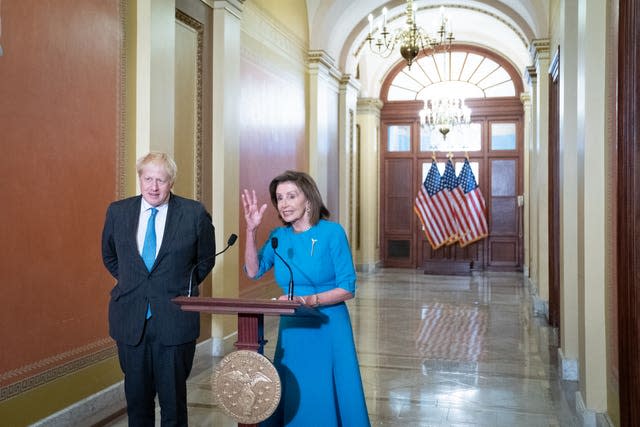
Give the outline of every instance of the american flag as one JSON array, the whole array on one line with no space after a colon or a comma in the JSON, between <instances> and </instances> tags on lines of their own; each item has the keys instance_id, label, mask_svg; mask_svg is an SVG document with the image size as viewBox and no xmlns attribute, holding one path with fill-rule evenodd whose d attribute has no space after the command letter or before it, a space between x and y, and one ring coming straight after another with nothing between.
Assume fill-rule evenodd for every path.
<instances>
[{"instance_id":1,"label":"american flag","mask_svg":"<svg viewBox=\"0 0 640 427\"><path fill-rule=\"evenodd\" d=\"M458 178L458 185L455 190L451 193L456 201L456 216L462 232L459 236L459 243L461 247L465 246L488 236L488 227L486 217L486 208L484 198L476 181L469 162L466 158Z\"/></svg>"},{"instance_id":2,"label":"american flag","mask_svg":"<svg viewBox=\"0 0 640 427\"><path fill-rule=\"evenodd\" d=\"M455 243L459 239L460 231L460 227L456 218L455 205L456 201L454 198L452 193L458 185L454 167L451 158L449 158L445 166L444 172L442 176L442 191L438 193L437 197L440 199L441 203L445 208L449 226L449 244Z\"/></svg>"},{"instance_id":3,"label":"american flag","mask_svg":"<svg viewBox=\"0 0 640 427\"><path fill-rule=\"evenodd\" d=\"M414 210L422 223L425 234L431 246L434 250L449 242L450 237L449 230L450 225L446 212L441 203L435 196L440 193L442 188L441 179L436 162L432 160L431 166L423 184L420 189L415 199Z\"/></svg>"}]
</instances>

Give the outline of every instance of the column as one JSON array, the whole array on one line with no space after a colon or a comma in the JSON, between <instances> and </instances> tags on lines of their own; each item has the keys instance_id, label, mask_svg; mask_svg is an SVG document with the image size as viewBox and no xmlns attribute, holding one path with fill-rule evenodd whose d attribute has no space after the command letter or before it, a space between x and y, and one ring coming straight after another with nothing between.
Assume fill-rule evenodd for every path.
<instances>
[{"instance_id":1,"label":"column","mask_svg":"<svg viewBox=\"0 0 640 427\"><path fill-rule=\"evenodd\" d=\"M126 148L126 170L135 170L135 163L137 159L152 150L173 154L174 99L175 13L175 0L140 0L135 3L135 22L127 29L136 35L135 40L127 45L128 56L135 63L127 64L128 70L134 76L134 83L129 83L128 90L135 92L134 111L127 114L134 129L127 129L127 138L130 142ZM137 192L138 183L135 173L126 179L126 193Z\"/></svg>"},{"instance_id":2,"label":"column","mask_svg":"<svg viewBox=\"0 0 640 427\"><path fill-rule=\"evenodd\" d=\"M579 172L577 139L578 125L577 121L578 101L577 84L579 73L577 62L578 40L576 30L578 26L578 9L577 2L564 2L560 8L560 22L563 29L560 38L559 101L560 105L559 114L560 167L559 178L561 184L559 189L560 195L560 282L561 302L560 313L561 339L559 352L562 378L566 380L579 380L578 372L579 358L579 326L578 314L580 307L578 296L579 252L580 248L578 240L579 232Z\"/></svg>"},{"instance_id":3,"label":"column","mask_svg":"<svg viewBox=\"0 0 640 427\"><path fill-rule=\"evenodd\" d=\"M344 75L340 81L339 102L339 148L340 192L339 196L340 210L339 221L344 227L352 246L352 251L355 251L354 240L357 228L358 195L359 191L357 182L359 171L359 152L356 137L356 121L357 99L360 86L358 81L349 75Z\"/></svg>"},{"instance_id":4,"label":"column","mask_svg":"<svg viewBox=\"0 0 640 427\"><path fill-rule=\"evenodd\" d=\"M537 101L537 75L535 66L529 66L526 70L526 76L528 83L530 96L529 99L530 106L529 111L529 115L530 122L528 128L528 132L525 133L525 170L526 176L525 180L529 187L525 184L525 212L527 212L529 220L529 237L524 239L528 248L528 266L530 282L533 288L534 297L534 301L539 300L538 284L539 280L538 239L538 197L537 154L537 111L540 107ZM534 312L541 312L542 311L534 306ZM525 108L525 122L527 111Z\"/></svg>"},{"instance_id":5,"label":"column","mask_svg":"<svg viewBox=\"0 0 640 427\"><path fill-rule=\"evenodd\" d=\"M239 201L239 139L238 126L241 121L238 109L238 94L240 90L240 46L242 1L234 0L215 0L213 4L213 66L212 147L212 207L213 223L216 229L216 239L219 246L225 245L229 234L238 233L240 212ZM216 297L237 297L239 280L239 260L241 255L237 249L217 259L212 275L213 283L212 295ZM212 351L214 355L224 355L223 338L237 330L237 322L234 316L212 316Z\"/></svg>"},{"instance_id":6,"label":"column","mask_svg":"<svg viewBox=\"0 0 640 427\"><path fill-rule=\"evenodd\" d=\"M538 295L545 307L544 312L548 317L549 285L549 225L547 212L549 208L548 189L548 164L549 160L548 147L548 134L549 130L548 121L549 87L548 69L549 65L549 40L534 40L531 45L532 54L537 77L536 93L535 98L537 102L535 113L536 132L535 147L536 156L535 173L537 188L537 199L533 204L538 211L537 216L537 234L535 238L537 242L537 253L536 257L538 264L537 275Z\"/></svg>"},{"instance_id":7,"label":"column","mask_svg":"<svg viewBox=\"0 0 640 427\"><path fill-rule=\"evenodd\" d=\"M523 268L525 277L529 277L530 267L530 221L530 212L529 208L530 200L530 158L531 154L530 147L532 138L531 113L532 109L530 92L525 92L520 95L520 99L523 105L524 115L523 124L523 134L524 138L523 145L523 160L524 168L523 172L524 180L523 209L523 231L524 253L524 264Z\"/></svg>"},{"instance_id":8,"label":"column","mask_svg":"<svg viewBox=\"0 0 640 427\"><path fill-rule=\"evenodd\" d=\"M578 2L578 68L577 127L579 198L579 208L583 213L579 218L579 246L583 247L579 267L578 282L579 308L580 350L580 393L587 409L587 416L595 421L595 412L607 412L607 386L606 333L607 309L606 302L607 266L605 262L607 255L604 242L608 242L608 233L611 229L607 221L606 210L610 200L607 193L608 164L611 164L606 147L607 141L606 123L608 100L615 99L615 93L607 93L607 83L611 75L607 73L608 62L604 60L607 56L607 3L596 0Z\"/></svg>"},{"instance_id":9,"label":"column","mask_svg":"<svg viewBox=\"0 0 640 427\"><path fill-rule=\"evenodd\" d=\"M359 226L359 246L356 252L356 266L358 270L366 272L375 270L379 261L379 194L380 188L379 175L380 111L383 105L378 98L362 98L358 100L357 123L360 129L360 166L359 199L360 203Z\"/></svg>"},{"instance_id":10,"label":"column","mask_svg":"<svg viewBox=\"0 0 640 427\"><path fill-rule=\"evenodd\" d=\"M334 60L325 51L311 51L309 55L308 62L309 84L309 112L308 133L309 155L309 173L315 180L325 203L334 218L341 218L339 195L340 191L339 172L338 129L339 107L339 81L341 77L334 65Z\"/></svg>"}]
</instances>

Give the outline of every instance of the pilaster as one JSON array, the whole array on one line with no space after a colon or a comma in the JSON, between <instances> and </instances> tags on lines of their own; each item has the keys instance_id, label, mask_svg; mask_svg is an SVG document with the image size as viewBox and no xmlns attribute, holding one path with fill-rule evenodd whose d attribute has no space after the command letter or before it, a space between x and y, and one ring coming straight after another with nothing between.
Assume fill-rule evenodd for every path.
<instances>
[{"instance_id":1,"label":"pilaster","mask_svg":"<svg viewBox=\"0 0 640 427\"><path fill-rule=\"evenodd\" d=\"M524 112L524 125L523 134L524 138L523 145L523 162L524 168L523 172L524 180L524 190L522 204L522 211L524 216L523 239L525 243L524 248L524 264L523 268L526 276L529 276L530 262L530 213L529 209L530 199L530 178L529 174L530 166L530 147L532 138L531 121L532 107L531 100L531 96L529 92L524 92L519 96L522 103Z\"/></svg>"},{"instance_id":2,"label":"pilaster","mask_svg":"<svg viewBox=\"0 0 640 427\"><path fill-rule=\"evenodd\" d=\"M608 197L607 191L608 159L606 123L607 105L603 100L611 99L607 94L607 60L607 47L606 39L607 3L593 0L579 3L578 46L578 76L584 77L576 79L578 83L578 132L579 208L583 213L579 222L579 246L583 247L583 258L579 264L579 307L580 336L584 337L580 343L580 392L589 411L607 412L607 395L606 324L607 320L606 291L606 247L608 227L606 212Z\"/></svg>"},{"instance_id":3,"label":"pilaster","mask_svg":"<svg viewBox=\"0 0 640 427\"><path fill-rule=\"evenodd\" d=\"M356 266L358 270L366 272L375 270L379 261L379 194L380 190L379 171L380 117L380 112L383 104L378 98L360 98L358 102L357 121L359 128L360 163L359 226L360 231L356 241Z\"/></svg>"},{"instance_id":4,"label":"pilaster","mask_svg":"<svg viewBox=\"0 0 640 427\"><path fill-rule=\"evenodd\" d=\"M579 280L582 246L579 241L580 237L581 207L579 190L581 177L584 173L579 161L578 134L580 126L578 122L579 109L583 109L578 100L578 82L581 78L578 62L579 40L578 27L579 23L578 12L578 2L563 2L560 7L560 15L562 30L560 39L559 64L559 147L560 213L560 299L561 303L560 312L561 338L560 346L566 359L570 361L575 358L580 369L584 369L584 361L580 357L579 345L580 341L579 313L581 309L579 298ZM583 377L576 378L581 382Z\"/></svg>"},{"instance_id":5,"label":"pilaster","mask_svg":"<svg viewBox=\"0 0 640 427\"><path fill-rule=\"evenodd\" d=\"M549 39L538 39L531 42L531 53L536 75L536 95L535 122L536 126L534 147L535 155L535 181L537 185L536 200L531 203L538 210L537 219L537 234L535 238L537 242L537 281L538 297L547 304L549 299L549 243L548 239L549 225L547 212L549 207L548 192L548 163L549 159L548 146L548 137L549 127L548 116L549 94L549 82L548 71L550 59L549 54Z\"/></svg>"},{"instance_id":6,"label":"pilaster","mask_svg":"<svg viewBox=\"0 0 640 427\"><path fill-rule=\"evenodd\" d=\"M216 239L219 245L225 244L229 235L239 231L239 137L238 126L240 122L238 96L240 89L240 44L242 9L242 1L230 0L214 0L213 5L213 35L212 54L213 58L212 95L212 168L213 172L212 185L212 217L216 232ZM237 297L239 278L239 251L220 256L212 273L213 283L212 295L218 297ZM223 338L236 331L237 327L235 319L230 316L212 316L212 354L220 355L224 353Z\"/></svg>"},{"instance_id":7,"label":"pilaster","mask_svg":"<svg viewBox=\"0 0 640 427\"><path fill-rule=\"evenodd\" d=\"M308 133L309 155L309 173L315 180L325 203L335 218L341 218L339 195L327 192L329 188L339 188L340 184L336 176L339 176L338 126L339 92L339 83L341 76L335 67L333 58L323 51L310 51L308 58L309 90L309 108Z\"/></svg>"},{"instance_id":8,"label":"pilaster","mask_svg":"<svg viewBox=\"0 0 640 427\"><path fill-rule=\"evenodd\" d=\"M353 76L347 74L340 79L339 100L339 157L340 183L339 187L340 213L339 221L344 228L353 247L353 240L357 230L357 214L358 200L359 154L357 136L356 120L357 100L360 84Z\"/></svg>"}]
</instances>

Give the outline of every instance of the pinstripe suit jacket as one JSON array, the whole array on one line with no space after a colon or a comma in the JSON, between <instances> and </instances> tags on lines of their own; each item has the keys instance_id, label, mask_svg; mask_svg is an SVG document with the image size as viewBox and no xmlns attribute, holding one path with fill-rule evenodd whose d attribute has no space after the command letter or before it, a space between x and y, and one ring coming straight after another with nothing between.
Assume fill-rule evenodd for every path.
<instances>
[{"instance_id":1,"label":"pinstripe suit jacket","mask_svg":"<svg viewBox=\"0 0 640 427\"><path fill-rule=\"evenodd\" d=\"M193 284L198 284L208 275L215 263L215 237L211 217L204 207L198 202L171 194L169 202L163 239L153 267L149 273L138 250L136 238L141 205L141 195L114 202L108 207L102 237L102 253L104 265L117 281L111 292L109 307L109 329L111 337L119 343L135 345L140 341L144 327L147 304L150 304L161 342L166 345L176 345L195 340L199 335L199 313L184 312L170 299L187 293L190 272L197 263L202 261L194 271Z\"/></svg>"}]
</instances>

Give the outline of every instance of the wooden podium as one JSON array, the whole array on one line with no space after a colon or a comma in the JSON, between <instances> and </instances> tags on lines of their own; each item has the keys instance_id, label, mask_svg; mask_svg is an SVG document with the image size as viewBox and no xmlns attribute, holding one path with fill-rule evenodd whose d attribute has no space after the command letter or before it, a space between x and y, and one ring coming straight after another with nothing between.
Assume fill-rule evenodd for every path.
<instances>
[{"instance_id":1,"label":"wooden podium","mask_svg":"<svg viewBox=\"0 0 640 427\"><path fill-rule=\"evenodd\" d=\"M296 301L238 299L228 298L200 297L175 297L172 301L180 306L182 310L218 314L236 314L238 318L238 337L235 347L239 350L251 350L262 354L265 342L264 335L264 315L283 316L302 316L325 317L320 312L313 308L308 307ZM240 424L238 426L257 426L257 424Z\"/></svg>"},{"instance_id":2,"label":"wooden podium","mask_svg":"<svg viewBox=\"0 0 640 427\"><path fill-rule=\"evenodd\" d=\"M266 300L202 297L183 297L175 297L172 301L180 306L182 310L220 314L238 314L238 339L234 346L239 350L249 350L256 351L262 354L264 345L264 315L322 316L322 314L313 308L308 307L296 301Z\"/></svg>"}]
</instances>

